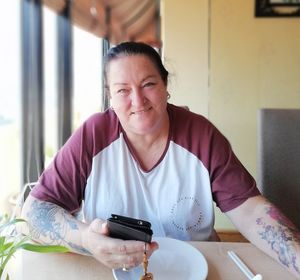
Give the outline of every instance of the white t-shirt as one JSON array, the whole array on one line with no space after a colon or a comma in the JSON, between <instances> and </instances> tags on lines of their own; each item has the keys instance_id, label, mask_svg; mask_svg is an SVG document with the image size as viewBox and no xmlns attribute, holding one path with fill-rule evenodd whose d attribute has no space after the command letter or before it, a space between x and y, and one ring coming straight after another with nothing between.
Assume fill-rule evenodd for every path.
<instances>
[{"instance_id":1,"label":"white t-shirt","mask_svg":"<svg viewBox=\"0 0 300 280\"><path fill-rule=\"evenodd\" d=\"M42 175L32 194L37 198L58 204L72 213L76 212L81 206L84 199L83 210L85 219L89 222L96 218L108 219L112 213L151 221L154 236L167 236L183 240L208 240L213 231L214 221L213 200L225 212L238 206L248 198L259 194L254 180L235 156L227 140L210 122L203 117L176 106L168 104L168 111L170 122L170 127L168 143L163 154L155 166L150 170L143 170L130 147L126 136L114 112L110 110L93 115L76 131L60 151L50 166Z\"/></svg>"}]
</instances>

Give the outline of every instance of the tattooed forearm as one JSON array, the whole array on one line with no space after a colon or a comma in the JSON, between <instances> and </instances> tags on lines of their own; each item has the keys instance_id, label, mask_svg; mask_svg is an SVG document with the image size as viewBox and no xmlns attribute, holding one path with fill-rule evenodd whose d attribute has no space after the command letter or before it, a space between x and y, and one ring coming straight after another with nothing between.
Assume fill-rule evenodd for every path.
<instances>
[{"instance_id":1,"label":"tattooed forearm","mask_svg":"<svg viewBox=\"0 0 300 280\"><path fill-rule=\"evenodd\" d=\"M87 255L91 255L91 253L89 251L82 247L77 245L71 242L66 243L75 251L82 254Z\"/></svg>"},{"instance_id":2,"label":"tattooed forearm","mask_svg":"<svg viewBox=\"0 0 300 280\"><path fill-rule=\"evenodd\" d=\"M297 258L297 254L295 246L296 244L300 244L299 232L289 219L282 214L276 207L270 205L265 208L266 214L277 222L274 224L269 224L262 218L258 218L256 221L260 228L259 234L263 240L264 240L270 245L272 250L276 253L280 262L285 266L289 268L293 268L300 276L299 261Z\"/></svg>"},{"instance_id":3,"label":"tattooed forearm","mask_svg":"<svg viewBox=\"0 0 300 280\"><path fill-rule=\"evenodd\" d=\"M42 239L44 243L53 244L57 244L66 245L70 247L74 251L82 254L91 255L85 248L73 243L66 240L66 236L69 230L79 230L78 226L72 215L62 208L49 202L39 201L36 200L32 203L30 211L27 213L27 217L30 227L30 233L34 239Z\"/></svg>"}]
</instances>

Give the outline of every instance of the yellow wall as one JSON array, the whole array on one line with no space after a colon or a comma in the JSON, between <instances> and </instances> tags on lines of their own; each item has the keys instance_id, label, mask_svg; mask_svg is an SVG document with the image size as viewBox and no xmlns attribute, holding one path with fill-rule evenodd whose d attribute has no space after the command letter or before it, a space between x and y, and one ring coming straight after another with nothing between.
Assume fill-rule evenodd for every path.
<instances>
[{"instance_id":1,"label":"yellow wall","mask_svg":"<svg viewBox=\"0 0 300 280\"><path fill-rule=\"evenodd\" d=\"M171 101L180 105L188 105L192 111L198 112L207 115L208 111L208 89L207 85L208 73L208 43L207 39L208 35L208 18L207 9L208 11L207 1L201 1L197 0L191 1L181 1L167 0L162 2L162 14L163 12L162 22L163 52L164 62L171 75L169 90L171 97Z\"/></svg>"},{"instance_id":2,"label":"yellow wall","mask_svg":"<svg viewBox=\"0 0 300 280\"><path fill-rule=\"evenodd\" d=\"M173 75L170 91L172 96L170 101L176 104L189 106L191 110L206 116L224 133L231 143L236 154L252 175L256 178L257 158L257 112L261 107L300 108L300 18L254 18L254 0L218 0L214 1L204 0L189 0L185 1L163 0L162 6L163 20L163 39L165 63ZM216 221L216 227L230 229L234 226L217 210Z\"/></svg>"}]
</instances>

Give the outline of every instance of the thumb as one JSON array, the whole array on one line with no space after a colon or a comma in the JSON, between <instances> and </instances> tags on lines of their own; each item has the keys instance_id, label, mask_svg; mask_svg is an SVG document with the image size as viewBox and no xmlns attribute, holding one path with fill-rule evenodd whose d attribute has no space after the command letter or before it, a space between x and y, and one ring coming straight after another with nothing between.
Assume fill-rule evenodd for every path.
<instances>
[{"instance_id":1,"label":"thumb","mask_svg":"<svg viewBox=\"0 0 300 280\"><path fill-rule=\"evenodd\" d=\"M103 235L108 235L108 229L106 221L98 218L94 220L93 220L90 225L91 232L92 231L98 233L105 234Z\"/></svg>"}]
</instances>

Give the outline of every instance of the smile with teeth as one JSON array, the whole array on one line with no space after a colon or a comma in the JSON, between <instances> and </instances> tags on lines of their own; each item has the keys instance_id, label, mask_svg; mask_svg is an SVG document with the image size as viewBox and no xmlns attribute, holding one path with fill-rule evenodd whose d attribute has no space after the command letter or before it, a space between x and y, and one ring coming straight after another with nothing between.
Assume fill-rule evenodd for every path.
<instances>
[{"instance_id":1,"label":"smile with teeth","mask_svg":"<svg viewBox=\"0 0 300 280\"><path fill-rule=\"evenodd\" d=\"M146 112L151 110L153 108L151 107L147 108L142 110L131 112L131 114L142 114Z\"/></svg>"}]
</instances>

